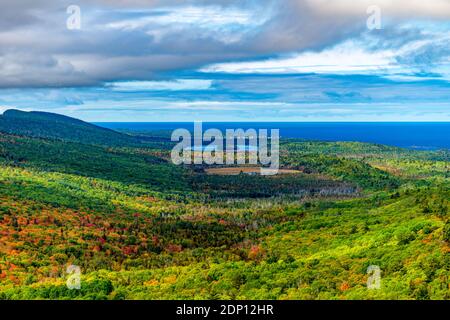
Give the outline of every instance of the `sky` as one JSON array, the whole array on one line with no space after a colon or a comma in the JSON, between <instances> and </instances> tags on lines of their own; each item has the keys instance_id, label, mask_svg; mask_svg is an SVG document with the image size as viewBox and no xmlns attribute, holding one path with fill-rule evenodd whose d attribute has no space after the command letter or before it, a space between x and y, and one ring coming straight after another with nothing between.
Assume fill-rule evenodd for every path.
<instances>
[{"instance_id":1,"label":"sky","mask_svg":"<svg viewBox=\"0 0 450 320\"><path fill-rule=\"evenodd\" d=\"M94 122L289 121L450 121L450 0L184 0L60 0L3 0L0 5L0 112L13 109L54 112Z\"/></svg>"}]
</instances>

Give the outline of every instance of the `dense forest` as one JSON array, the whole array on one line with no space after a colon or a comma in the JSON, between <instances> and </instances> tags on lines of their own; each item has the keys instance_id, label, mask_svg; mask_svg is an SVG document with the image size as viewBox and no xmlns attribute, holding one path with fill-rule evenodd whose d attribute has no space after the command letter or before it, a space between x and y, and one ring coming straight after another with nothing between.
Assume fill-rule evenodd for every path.
<instances>
[{"instance_id":1,"label":"dense forest","mask_svg":"<svg viewBox=\"0 0 450 320\"><path fill-rule=\"evenodd\" d=\"M142 133L136 135L104 129L74 119L51 114L8 111L0 119L0 299L450 299L450 151L416 151L380 145L351 142L320 142L286 139L281 142L281 165L298 173L273 176L207 174L204 167L174 166L170 160L171 141L161 133ZM68 265L80 266L81 289L71 289L66 285ZM368 266L378 266L381 272L381 286L377 289L367 288Z\"/></svg>"}]
</instances>

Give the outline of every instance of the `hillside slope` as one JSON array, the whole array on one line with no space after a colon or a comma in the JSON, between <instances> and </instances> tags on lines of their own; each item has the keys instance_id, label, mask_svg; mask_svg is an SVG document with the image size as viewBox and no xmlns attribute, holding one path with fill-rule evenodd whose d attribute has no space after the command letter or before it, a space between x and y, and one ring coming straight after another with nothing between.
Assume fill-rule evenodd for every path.
<instances>
[{"instance_id":1,"label":"hillside slope","mask_svg":"<svg viewBox=\"0 0 450 320\"><path fill-rule=\"evenodd\" d=\"M17 110L7 110L0 117L0 132L16 135L32 137L62 140L89 144L108 145L123 145L137 142L137 138L108 129L104 128L76 119L62 115L44 112L25 112Z\"/></svg>"},{"instance_id":2,"label":"hillside slope","mask_svg":"<svg viewBox=\"0 0 450 320\"><path fill-rule=\"evenodd\" d=\"M58 140L51 140L11 135L0 133L0 165L25 168L48 172L55 172L102 179L130 184L142 184L153 190L160 190L171 191L180 190L187 191L186 182L184 176L186 171L181 167L176 166L158 156L158 150L127 148L85 144Z\"/></svg>"},{"instance_id":3,"label":"hillside slope","mask_svg":"<svg viewBox=\"0 0 450 320\"><path fill-rule=\"evenodd\" d=\"M71 141L74 137L68 128L91 128L93 137L102 132L84 122L58 115L9 111L2 118L3 124L16 123L15 135L0 133L0 299L220 299L450 299L450 183L448 154L440 152L416 152L366 144L283 141L280 148L282 167L303 170L297 174L265 177L245 175L229 176L208 175L203 171L174 165L168 160L170 151L165 143L130 145L95 145ZM81 290L67 289L67 269L71 264L81 268ZM377 266L381 272L381 286L376 291L367 288L369 266ZM40 127L51 139L19 135L21 120L36 135ZM59 128L69 131L63 136Z\"/></svg>"}]
</instances>

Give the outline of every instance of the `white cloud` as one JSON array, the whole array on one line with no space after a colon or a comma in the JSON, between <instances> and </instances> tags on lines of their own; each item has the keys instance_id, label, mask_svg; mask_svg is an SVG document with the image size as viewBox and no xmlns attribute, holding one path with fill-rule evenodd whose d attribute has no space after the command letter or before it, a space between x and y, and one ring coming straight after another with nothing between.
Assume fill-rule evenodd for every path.
<instances>
[{"instance_id":1,"label":"white cloud","mask_svg":"<svg viewBox=\"0 0 450 320\"><path fill-rule=\"evenodd\" d=\"M124 31L135 30L146 30L147 34L153 37L156 42L161 42L167 36L177 32L181 33L193 28L198 28L203 30L203 37L208 36L213 36L225 43L232 43L241 40L246 31L261 25L270 18L269 10L263 8L256 10L247 10L236 7L231 7L225 8L218 6L211 5L209 6L191 6L159 8L147 11L141 11L142 14L148 14L138 18L126 19L112 22L107 24L106 28L116 29Z\"/></svg>"},{"instance_id":2,"label":"white cloud","mask_svg":"<svg viewBox=\"0 0 450 320\"><path fill-rule=\"evenodd\" d=\"M68 106L53 109L54 112L76 117L88 121L117 122L132 121L136 122L161 121L181 121L185 122L200 121L331 121L450 121L450 115L448 108L448 103L423 103L410 105L390 103L352 103L345 106L333 104L316 104L312 103L298 104L253 101L245 102L219 101L178 101L150 100L119 102L108 100L103 100L95 102L90 102L84 105ZM33 110L41 110L39 107Z\"/></svg>"},{"instance_id":3,"label":"white cloud","mask_svg":"<svg viewBox=\"0 0 450 320\"><path fill-rule=\"evenodd\" d=\"M450 42L450 36L446 33L439 33L435 34L429 34L426 40L412 40L397 48L386 48L374 49L373 45L363 37L358 40L349 40L321 51L300 53L289 57L281 57L265 60L214 64L200 69L204 72L218 72L240 74L293 74L297 73L374 75L383 76L393 80L418 81L439 79L450 81L450 52L449 48ZM431 76L423 74L425 69L428 74L435 73Z\"/></svg>"},{"instance_id":4,"label":"white cloud","mask_svg":"<svg viewBox=\"0 0 450 320\"><path fill-rule=\"evenodd\" d=\"M382 13L390 16L411 17L425 17L448 18L450 17L450 1L446 0L356 0L306 0L309 6L313 7L316 11L329 14L338 15L355 15L364 16L366 13L366 9L370 6L379 6L382 11Z\"/></svg>"},{"instance_id":5,"label":"white cloud","mask_svg":"<svg viewBox=\"0 0 450 320\"><path fill-rule=\"evenodd\" d=\"M379 4L390 25L379 35L393 38L400 43L403 35L394 31L399 24L409 22L411 34L422 28L417 26L417 18L428 18L433 27L441 26L443 32L448 32L449 26L442 17L449 17L450 1L446 0L285 0L281 1L225 0L78 0L82 14L82 29L75 32L66 29L66 9L72 1L29 0L25 1L3 1L0 13L0 87L52 86L56 87L101 85L105 82L136 80L155 80L163 73L197 69L209 64L229 62L319 49L332 46L347 39L357 38L366 31L367 5ZM390 67L390 56L384 56L385 52L373 53L362 50L349 56L344 51L337 56L342 63L335 64L323 51L321 64L312 53L304 53L300 61L291 56L285 71L283 65L274 63L275 72L286 72L297 69L304 71L330 72L348 67L349 71L374 70L376 66Z\"/></svg>"},{"instance_id":6,"label":"white cloud","mask_svg":"<svg viewBox=\"0 0 450 320\"><path fill-rule=\"evenodd\" d=\"M107 84L107 86L110 86L112 90L117 91L144 91L167 90L171 91L188 90L205 90L211 88L212 80L192 79L178 79L180 80L168 81L140 81L120 82L116 82Z\"/></svg>"},{"instance_id":7,"label":"white cloud","mask_svg":"<svg viewBox=\"0 0 450 320\"><path fill-rule=\"evenodd\" d=\"M200 25L209 28L217 28L226 25L234 24L249 25L255 25L256 18L252 12L236 8L230 8L226 9L214 6L204 7L192 7L159 8L154 10L148 11L149 16L144 16L140 18L122 20L108 24L107 27L118 29L133 29L142 28L146 26L157 24L161 25L190 24Z\"/></svg>"},{"instance_id":8,"label":"white cloud","mask_svg":"<svg viewBox=\"0 0 450 320\"><path fill-rule=\"evenodd\" d=\"M384 72L395 67L395 52L391 50L385 50L370 52L352 41L348 41L335 47L318 52L310 52L302 53L292 57L286 58L271 59L262 61L217 64L201 69L205 72L247 73L341 73L349 74L371 72Z\"/></svg>"}]
</instances>

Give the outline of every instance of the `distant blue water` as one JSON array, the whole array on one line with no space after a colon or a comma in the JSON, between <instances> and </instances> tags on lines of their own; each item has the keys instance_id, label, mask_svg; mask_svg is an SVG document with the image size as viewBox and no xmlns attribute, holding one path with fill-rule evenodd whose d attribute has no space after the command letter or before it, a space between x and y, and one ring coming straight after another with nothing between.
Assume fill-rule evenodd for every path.
<instances>
[{"instance_id":1,"label":"distant blue water","mask_svg":"<svg viewBox=\"0 0 450 320\"><path fill-rule=\"evenodd\" d=\"M286 138L299 138L309 140L334 141L354 141L376 143L407 148L423 150L450 149L450 122L438 122L430 123L426 122L416 123L393 122L385 123L378 122L358 123L345 123L341 122L337 123L293 123L295 122L271 123L266 122L260 123L256 122L232 123L203 123L203 130L210 128L215 128L220 129L223 133L227 129L247 129L251 128L258 129L280 129L280 136ZM95 123L95 124L112 129L123 129L142 132L158 130L173 130L179 128L185 128L189 130L193 130L193 123L124 123Z\"/></svg>"}]
</instances>

